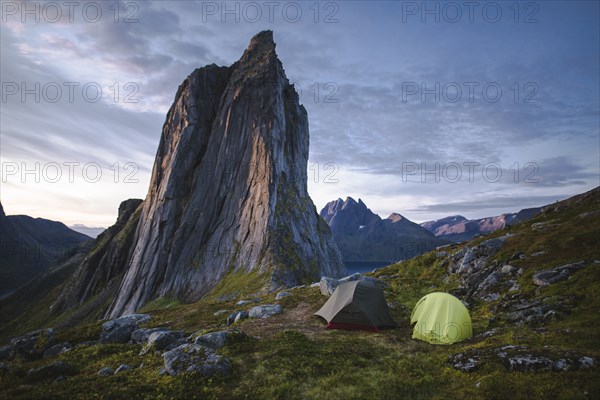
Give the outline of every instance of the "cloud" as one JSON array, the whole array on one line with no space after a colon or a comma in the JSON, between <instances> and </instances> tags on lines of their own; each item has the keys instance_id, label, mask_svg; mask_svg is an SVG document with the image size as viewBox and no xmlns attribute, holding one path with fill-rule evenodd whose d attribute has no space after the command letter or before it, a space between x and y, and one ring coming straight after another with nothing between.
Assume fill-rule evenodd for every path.
<instances>
[{"instance_id":1,"label":"cloud","mask_svg":"<svg viewBox=\"0 0 600 400\"><path fill-rule=\"evenodd\" d=\"M2 104L2 161L70 160L100 163L105 166L131 160L139 164L141 176L148 177L166 113L182 80L196 68L212 63L229 65L240 57L251 36L263 29L274 29L278 52L290 80L295 84L308 111L311 137L310 159L322 166L331 161L339 168L339 184L310 183L310 192L318 206L337 197L362 197L373 210L383 215L396 211L421 220L445 211L444 203L462 210L472 205L473 213L497 214L530 198L535 201L576 193L598 184L600 107L597 4L583 3L564 8L560 3L544 3L539 24L516 24L508 17L494 25L481 20L456 23L423 23L417 18L401 23L401 4L384 7L370 2L338 3L337 23L325 24L322 19L331 11L321 2L316 24L314 10L302 2L303 18L297 23L286 22L278 8L273 23L264 17L255 23L222 21L220 15L202 18L203 2L136 2L135 23L124 23L130 2L120 1L119 23L114 22L114 2L99 2L104 16L97 24L63 19L57 23L22 23L15 19L2 24L2 82L97 82L106 94L98 103L60 101L56 103L11 100ZM474 182L422 182L419 174L405 181L402 167L409 163L431 166L465 162L496 163L503 173L499 182L486 182L478 168ZM107 216L124 197L146 193L142 183L134 190L110 185L110 200L102 198L102 214ZM110 101L115 82L121 98L129 93L123 86L130 81L136 85L138 104ZM80 186L77 193L65 193L87 204L97 203L100 193ZM486 101L482 88L491 82L500 86L503 94L498 102ZM440 86L439 101L431 94L407 94L407 84L431 89ZM529 162L535 163L538 182L523 182ZM463 90L460 102L449 101L455 84ZM471 102L466 83L478 82ZM59 204L60 193L53 192L53 205ZM476 208L475 201L484 202L489 209ZM26 204L25 194L13 204ZM518 162L519 181L513 181ZM75 208L77 200L65 199Z\"/></svg>"}]
</instances>

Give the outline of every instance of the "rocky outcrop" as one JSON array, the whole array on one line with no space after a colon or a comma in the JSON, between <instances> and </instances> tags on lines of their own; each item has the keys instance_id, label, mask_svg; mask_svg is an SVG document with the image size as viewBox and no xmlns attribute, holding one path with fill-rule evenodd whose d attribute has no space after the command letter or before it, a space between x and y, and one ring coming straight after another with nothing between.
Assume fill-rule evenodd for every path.
<instances>
[{"instance_id":1,"label":"rocky outcrop","mask_svg":"<svg viewBox=\"0 0 600 400\"><path fill-rule=\"evenodd\" d=\"M270 317L274 315L282 313L283 310L280 304L267 304L253 307L249 310L249 318L260 318L262 319Z\"/></svg>"},{"instance_id":2,"label":"rocky outcrop","mask_svg":"<svg viewBox=\"0 0 600 400\"><path fill-rule=\"evenodd\" d=\"M230 372L231 368L231 362L226 358L217 354L210 348L196 344L184 344L176 348L167 352L163 353L164 364L166 372L170 375L175 376L184 373L197 373L204 376L211 376L217 374L226 374Z\"/></svg>"},{"instance_id":3,"label":"rocky outcrop","mask_svg":"<svg viewBox=\"0 0 600 400\"><path fill-rule=\"evenodd\" d=\"M384 219L373 213L361 200L356 201L348 196L345 201L341 199L330 202L321 210L320 214L329 225L345 262L359 261L386 262L391 263L419 255L451 242L438 238L429 231L399 214L395 213Z\"/></svg>"},{"instance_id":4,"label":"rocky outcrop","mask_svg":"<svg viewBox=\"0 0 600 400\"><path fill-rule=\"evenodd\" d=\"M592 357L586 356L580 356L570 352L559 354L550 353L542 354L538 354L525 346L507 345L502 347L482 349L475 348L449 357L448 362L455 368L464 372L472 372L477 370L485 364L495 363L503 365L508 371L515 372L533 372L552 371L559 372L573 370L586 370L594 367L595 361Z\"/></svg>"},{"instance_id":5,"label":"rocky outcrop","mask_svg":"<svg viewBox=\"0 0 600 400\"><path fill-rule=\"evenodd\" d=\"M195 70L180 86L164 125L148 192L141 215L128 268L110 312L112 317L132 312L151 299L165 295L193 302L206 294L230 271L257 271L270 275L275 283L292 286L324 275L339 276L343 274L341 257L326 223L320 219L307 192L307 166L309 139L307 114L276 55L272 32L264 31L255 36L239 61L229 67L208 66Z\"/></svg>"},{"instance_id":6,"label":"rocky outcrop","mask_svg":"<svg viewBox=\"0 0 600 400\"><path fill-rule=\"evenodd\" d=\"M105 322L102 326L100 337L100 343L127 343L131 338L133 332L137 330L139 324L143 324L151 319L150 315L144 314L131 314Z\"/></svg>"},{"instance_id":7,"label":"rocky outcrop","mask_svg":"<svg viewBox=\"0 0 600 400\"><path fill-rule=\"evenodd\" d=\"M569 278L573 273L582 268L586 265L584 261L579 262L565 265L551 269L539 271L533 275L533 282L538 286L547 286L552 284Z\"/></svg>"},{"instance_id":8,"label":"rocky outcrop","mask_svg":"<svg viewBox=\"0 0 600 400\"><path fill-rule=\"evenodd\" d=\"M21 357L25 359L33 360L41 358L44 356L45 351L52 347L55 343L55 334L54 329L48 328L29 332L21 336L12 338L9 345L0 347L0 359L5 360L17 357Z\"/></svg>"}]
</instances>

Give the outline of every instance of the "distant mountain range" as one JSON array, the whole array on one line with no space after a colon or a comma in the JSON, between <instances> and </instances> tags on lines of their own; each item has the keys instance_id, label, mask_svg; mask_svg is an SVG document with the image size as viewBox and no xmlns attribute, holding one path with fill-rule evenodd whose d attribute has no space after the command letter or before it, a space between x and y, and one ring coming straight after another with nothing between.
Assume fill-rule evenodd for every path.
<instances>
[{"instance_id":1,"label":"distant mountain range","mask_svg":"<svg viewBox=\"0 0 600 400\"><path fill-rule=\"evenodd\" d=\"M384 219L373 213L361 200L356 201L348 196L344 202L341 198L330 202L321 210L320 214L329 225L338 246L346 263L362 261L366 262L389 263L413 257L434 249L439 246L450 243L447 239L437 237L428 230L397 213L393 213Z\"/></svg>"},{"instance_id":2,"label":"distant mountain range","mask_svg":"<svg viewBox=\"0 0 600 400\"><path fill-rule=\"evenodd\" d=\"M0 204L0 296L12 291L24 284L78 248L81 244L92 240L90 237L69 228L63 223L40 218L34 218L24 215L6 216L1 203Z\"/></svg>"},{"instance_id":3,"label":"distant mountain range","mask_svg":"<svg viewBox=\"0 0 600 400\"><path fill-rule=\"evenodd\" d=\"M461 215L451 216L436 220L421 223L420 225L431 232L437 237L449 240L453 242L462 242L470 239L477 235L487 233L513 225L531 218L537 215L541 212L542 207L524 209L516 213L509 213L491 217L469 220Z\"/></svg>"},{"instance_id":4,"label":"distant mountain range","mask_svg":"<svg viewBox=\"0 0 600 400\"><path fill-rule=\"evenodd\" d=\"M85 225L81 224L75 224L70 226L69 227L69 228L75 231L83 234L92 238L95 238L107 229L103 227L89 227Z\"/></svg>"}]
</instances>

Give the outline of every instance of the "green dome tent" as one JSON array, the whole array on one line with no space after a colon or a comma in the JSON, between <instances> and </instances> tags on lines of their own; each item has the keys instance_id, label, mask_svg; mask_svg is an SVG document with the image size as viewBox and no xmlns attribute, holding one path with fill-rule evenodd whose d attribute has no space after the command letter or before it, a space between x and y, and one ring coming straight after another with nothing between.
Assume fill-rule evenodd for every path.
<instances>
[{"instance_id":1,"label":"green dome tent","mask_svg":"<svg viewBox=\"0 0 600 400\"><path fill-rule=\"evenodd\" d=\"M411 324L416 323L413 332L412 338L422 340L432 344L450 344L459 342L472 336L472 324L469 312L462 302L455 297L447 293L435 292L422 297L417 303L411 315Z\"/></svg>"}]
</instances>

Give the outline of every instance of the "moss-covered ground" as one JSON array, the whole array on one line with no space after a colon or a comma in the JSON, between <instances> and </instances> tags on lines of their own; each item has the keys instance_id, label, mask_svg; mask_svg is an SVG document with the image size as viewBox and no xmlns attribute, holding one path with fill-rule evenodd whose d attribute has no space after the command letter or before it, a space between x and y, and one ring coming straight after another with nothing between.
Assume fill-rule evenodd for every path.
<instances>
[{"instance_id":1,"label":"moss-covered ground","mask_svg":"<svg viewBox=\"0 0 600 400\"><path fill-rule=\"evenodd\" d=\"M600 399L600 375L598 367L560 372L510 372L502 363L490 361L471 373L456 370L448 360L451 355L475 349L486 349L512 344L525 346L533 352L553 356L568 352L600 359L600 264L592 262L600 259L600 221L598 195L578 202L567 203L524 223L492 234L496 236L514 234L495 257L500 263L509 261L525 271L518 279L521 286L520 299L536 299L550 303L560 300L569 304L569 311L544 324L510 324L494 311L508 298L506 293L494 303L476 302L470 306L475 335L472 339L449 346L429 344L411 339L410 312L420 297L430 292L454 290L459 282L449 278L436 251L379 270L374 274L389 283L385 293L399 327L377 333L324 330L325 322L312 315L327 300L317 289L308 287L290 290L291 295L276 302L275 293L263 293L264 278L259 275L232 274L206 298L194 304L181 304L171 299L157 299L142 309L153 316L146 326L164 326L191 334L201 329L207 332L225 329L227 313L215 316L217 310L247 310L256 304L280 303L285 313L262 320L244 320L234 326L247 334L218 351L233 362L231 375L208 378L192 375L172 377L158 373L163 364L161 354L151 353L139 357L140 345L80 345L68 352L49 359L33 361L17 360L1 373L0 398L13 399L360 399ZM56 360L65 360L77 367L77 373L60 381L28 382L27 370ZM533 284L532 276L537 271L586 259L588 264L568 279L540 289ZM98 339L101 322L91 321L57 332L57 339L76 344ZM132 366L133 370L112 376L97 376L101 367L117 368L122 362ZM235 306L236 300L257 298L261 302ZM549 227L534 231L530 225L545 221ZM495 335L483 337L479 334L496 327ZM442 250L451 253L465 245L454 245ZM516 252L524 253L525 259L513 259ZM483 241L488 237L477 239L468 245ZM530 254L546 252L534 258Z\"/></svg>"}]
</instances>

